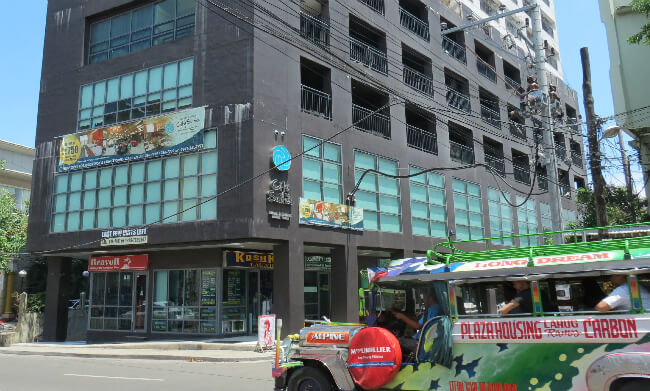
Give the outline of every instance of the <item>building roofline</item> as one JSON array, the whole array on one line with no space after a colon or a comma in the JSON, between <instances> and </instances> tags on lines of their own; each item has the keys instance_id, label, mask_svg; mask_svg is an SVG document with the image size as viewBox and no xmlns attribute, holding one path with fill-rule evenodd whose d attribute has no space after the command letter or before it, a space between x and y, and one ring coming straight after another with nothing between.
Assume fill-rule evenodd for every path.
<instances>
[{"instance_id":1,"label":"building roofline","mask_svg":"<svg viewBox=\"0 0 650 391\"><path fill-rule=\"evenodd\" d=\"M33 156L35 152L35 149L30 147L19 144L14 143L4 140L0 139L0 149L4 149L26 155L31 155Z\"/></svg>"}]
</instances>

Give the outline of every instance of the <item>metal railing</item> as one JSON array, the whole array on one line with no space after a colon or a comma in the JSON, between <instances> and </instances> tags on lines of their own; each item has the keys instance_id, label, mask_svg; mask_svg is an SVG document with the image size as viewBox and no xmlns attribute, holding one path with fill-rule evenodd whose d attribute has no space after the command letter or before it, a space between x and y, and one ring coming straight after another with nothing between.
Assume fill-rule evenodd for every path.
<instances>
[{"instance_id":1,"label":"metal railing","mask_svg":"<svg viewBox=\"0 0 650 391\"><path fill-rule=\"evenodd\" d=\"M477 58L477 59L476 63L478 72L489 80L495 83L497 82L497 79L496 72L480 58Z\"/></svg>"},{"instance_id":2,"label":"metal railing","mask_svg":"<svg viewBox=\"0 0 650 391\"><path fill-rule=\"evenodd\" d=\"M517 90L521 87L521 84L509 77L504 75L504 78L506 82L506 88Z\"/></svg>"},{"instance_id":3,"label":"metal railing","mask_svg":"<svg viewBox=\"0 0 650 391\"><path fill-rule=\"evenodd\" d=\"M455 90L450 87L447 88L446 98L448 105L456 109L470 113L471 111L471 106L469 97L460 92Z\"/></svg>"},{"instance_id":4,"label":"metal railing","mask_svg":"<svg viewBox=\"0 0 650 391\"><path fill-rule=\"evenodd\" d=\"M571 186L567 184L563 183L561 183L559 184L560 192L561 196L567 198L567 199L571 199Z\"/></svg>"},{"instance_id":5,"label":"metal railing","mask_svg":"<svg viewBox=\"0 0 650 391\"><path fill-rule=\"evenodd\" d=\"M438 151L437 146L437 134L406 124L407 136L407 144L408 146L419 150L437 155Z\"/></svg>"},{"instance_id":6,"label":"metal railing","mask_svg":"<svg viewBox=\"0 0 650 391\"><path fill-rule=\"evenodd\" d=\"M429 22L424 21L400 7L400 21L401 25L422 38L427 41L431 40L430 39L429 30Z\"/></svg>"},{"instance_id":7,"label":"metal railing","mask_svg":"<svg viewBox=\"0 0 650 391\"><path fill-rule=\"evenodd\" d=\"M525 127L521 124L510 122L509 125L510 130L510 134L518 138L525 140L527 139L526 131Z\"/></svg>"},{"instance_id":8,"label":"metal railing","mask_svg":"<svg viewBox=\"0 0 650 391\"><path fill-rule=\"evenodd\" d=\"M404 64L403 71L403 79L404 83L419 91L420 91L427 95L433 96L434 92L433 87L433 82L432 78L417 71L405 65Z\"/></svg>"},{"instance_id":9,"label":"metal railing","mask_svg":"<svg viewBox=\"0 0 650 391\"><path fill-rule=\"evenodd\" d=\"M363 3L375 11L383 15L385 14L384 7L384 1L382 0L359 0Z\"/></svg>"},{"instance_id":10,"label":"metal railing","mask_svg":"<svg viewBox=\"0 0 650 391\"><path fill-rule=\"evenodd\" d=\"M546 176L542 175L539 173L537 173L536 178L538 189L545 191L548 191L548 180Z\"/></svg>"},{"instance_id":11,"label":"metal railing","mask_svg":"<svg viewBox=\"0 0 650 391\"><path fill-rule=\"evenodd\" d=\"M389 139L391 138L390 120L390 116L379 113L374 113L374 110L352 104L352 119L355 128L375 135Z\"/></svg>"},{"instance_id":12,"label":"metal railing","mask_svg":"<svg viewBox=\"0 0 650 391\"><path fill-rule=\"evenodd\" d=\"M465 164L474 164L474 152L473 148L450 140L449 142L450 148L450 156L452 160Z\"/></svg>"},{"instance_id":13,"label":"metal railing","mask_svg":"<svg viewBox=\"0 0 650 391\"><path fill-rule=\"evenodd\" d=\"M503 156L500 157L496 156L490 155L486 153L484 156L485 156L485 161L488 166L489 166L501 176L504 177L505 175L505 161Z\"/></svg>"},{"instance_id":14,"label":"metal railing","mask_svg":"<svg viewBox=\"0 0 650 391\"><path fill-rule=\"evenodd\" d=\"M563 145L556 143L555 144L556 158L563 160L566 158L566 147Z\"/></svg>"},{"instance_id":15,"label":"metal railing","mask_svg":"<svg viewBox=\"0 0 650 391\"><path fill-rule=\"evenodd\" d=\"M323 117L330 120L332 119L331 114L332 104L331 95L305 85L301 85L301 111Z\"/></svg>"},{"instance_id":16,"label":"metal railing","mask_svg":"<svg viewBox=\"0 0 650 391\"><path fill-rule=\"evenodd\" d=\"M303 37L312 42L318 45L326 48L329 47L329 42L330 28L328 24L318 18L302 12L300 14L300 32Z\"/></svg>"},{"instance_id":17,"label":"metal railing","mask_svg":"<svg viewBox=\"0 0 650 391\"><path fill-rule=\"evenodd\" d=\"M381 51L360 41L350 38L350 57L353 61L357 61L370 68L380 73L387 74L387 54Z\"/></svg>"},{"instance_id":18,"label":"metal railing","mask_svg":"<svg viewBox=\"0 0 650 391\"><path fill-rule=\"evenodd\" d=\"M570 119L566 121L567 125L569 125L571 129L577 132L580 132L580 125L579 125L577 120L573 119Z\"/></svg>"},{"instance_id":19,"label":"metal railing","mask_svg":"<svg viewBox=\"0 0 650 391\"><path fill-rule=\"evenodd\" d=\"M467 62L466 55L466 47L458 43L446 36L442 36L442 48L445 53L451 57L452 57L464 64L468 63Z\"/></svg>"},{"instance_id":20,"label":"metal railing","mask_svg":"<svg viewBox=\"0 0 650 391\"><path fill-rule=\"evenodd\" d=\"M582 155L580 152L572 151L571 154L572 163L577 166L581 168L583 168L583 162Z\"/></svg>"},{"instance_id":21,"label":"metal railing","mask_svg":"<svg viewBox=\"0 0 650 391\"><path fill-rule=\"evenodd\" d=\"M531 180L530 172L530 168L526 166L522 166L514 165L513 163L513 172L515 181L523 183L529 185Z\"/></svg>"},{"instance_id":22,"label":"metal railing","mask_svg":"<svg viewBox=\"0 0 650 391\"><path fill-rule=\"evenodd\" d=\"M481 103L481 117L483 121L492 126L499 129L501 128L500 116L499 112Z\"/></svg>"}]
</instances>

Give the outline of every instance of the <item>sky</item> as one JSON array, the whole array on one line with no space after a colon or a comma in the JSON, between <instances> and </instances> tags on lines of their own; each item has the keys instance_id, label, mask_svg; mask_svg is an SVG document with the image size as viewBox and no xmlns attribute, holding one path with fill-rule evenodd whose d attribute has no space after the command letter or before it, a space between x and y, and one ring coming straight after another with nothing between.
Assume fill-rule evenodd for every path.
<instances>
[{"instance_id":1,"label":"sky","mask_svg":"<svg viewBox=\"0 0 650 391\"><path fill-rule=\"evenodd\" d=\"M4 123L0 130L0 139L33 147L34 143L38 105L38 97L47 0L28 0L4 2L5 15L31 15L27 17L5 18L0 26L0 52L10 55L0 62L0 117ZM560 44L560 55L563 66L565 82L578 92L581 114L585 115L582 94L582 73L579 49L584 46L589 48L591 62L593 91L596 114L602 117L614 114L609 74L609 56L605 28L600 19L598 0L555 0L556 15ZM619 170L607 175L607 179L615 184L621 185L623 177ZM639 167L632 167L636 177L640 177ZM16 32L21 32L18 39L8 38L16 36Z\"/></svg>"}]
</instances>

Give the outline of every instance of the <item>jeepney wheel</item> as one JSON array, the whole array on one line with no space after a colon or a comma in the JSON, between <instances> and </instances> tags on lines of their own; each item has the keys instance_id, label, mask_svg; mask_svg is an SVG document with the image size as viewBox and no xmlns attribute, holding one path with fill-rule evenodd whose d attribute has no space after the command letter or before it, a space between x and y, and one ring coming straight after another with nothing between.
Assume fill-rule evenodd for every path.
<instances>
[{"instance_id":1,"label":"jeepney wheel","mask_svg":"<svg viewBox=\"0 0 650 391\"><path fill-rule=\"evenodd\" d=\"M327 375L321 370L309 366L305 366L298 369L290 376L288 384L288 391L331 391L332 387L331 383Z\"/></svg>"}]
</instances>

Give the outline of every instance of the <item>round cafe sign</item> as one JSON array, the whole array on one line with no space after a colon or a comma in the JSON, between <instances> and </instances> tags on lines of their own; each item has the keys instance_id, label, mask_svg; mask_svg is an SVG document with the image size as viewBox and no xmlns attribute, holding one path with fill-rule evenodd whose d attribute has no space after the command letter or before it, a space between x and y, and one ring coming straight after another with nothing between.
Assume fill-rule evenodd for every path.
<instances>
[{"instance_id":1,"label":"round cafe sign","mask_svg":"<svg viewBox=\"0 0 650 391\"><path fill-rule=\"evenodd\" d=\"M281 171L286 171L290 169L291 163L291 159L292 159L291 155L286 147L282 145L280 145L273 148L272 158L273 162L277 169Z\"/></svg>"}]
</instances>

